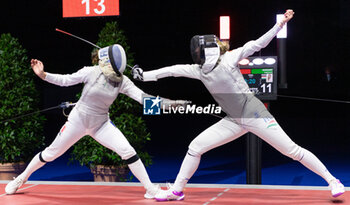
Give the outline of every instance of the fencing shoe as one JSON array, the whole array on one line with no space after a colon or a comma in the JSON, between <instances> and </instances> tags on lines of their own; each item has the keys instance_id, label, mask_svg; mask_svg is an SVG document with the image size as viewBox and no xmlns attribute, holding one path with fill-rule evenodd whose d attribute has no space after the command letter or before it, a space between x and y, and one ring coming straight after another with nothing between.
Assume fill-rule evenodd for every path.
<instances>
[{"instance_id":1,"label":"fencing shoe","mask_svg":"<svg viewBox=\"0 0 350 205\"><path fill-rule=\"evenodd\" d=\"M329 185L333 197L337 197L343 194L345 191L344 185L337 179L335 179L331 181Z\"/></svg>"},{"instance_id":2,"label":"fencing shoe","mask_svg":"<svg viewBox=\"0 0 350 205\"><path fill-rule=\"evenodd\" d=\"M152 199L156 197L154 196L161 191L161 189L159 185L156 185L152 188L147 190L144 196L144 198L148 199Z\"/></svg>"},{"instance_id":3,"label":"fencing shoe","mask_svg":"<svg viewBox=\"0 0 350 205\"><path fill-rule=\"evenodd\" d=\"M6 194L10 195L15 193L25 182L21 177L16 177L18 178L15 178L6 185L5 190Z\"/></svg>"},{"instance_id":4,"label":"fencing shoe","mask_svg":"<svg viewBox=\"0 0 350 205\"><path fill-rule=\"evenodd\" d=\"M178 201L183 200L185 196L183 192L181 191L182 192L175 191L171 185L169 184L167 184L168 188L168 190L162 190L155 195L156 202L157 201Z\"/></svg>"}]
</instances>

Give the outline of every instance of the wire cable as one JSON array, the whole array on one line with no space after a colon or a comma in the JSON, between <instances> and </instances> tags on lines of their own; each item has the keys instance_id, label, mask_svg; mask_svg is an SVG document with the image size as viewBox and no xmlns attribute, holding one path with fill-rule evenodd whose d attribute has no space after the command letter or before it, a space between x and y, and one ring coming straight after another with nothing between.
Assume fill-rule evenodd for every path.
<instances>
[{"instance_id":1,"label":"wire cable","mask_svg":"<svg viewBox=\"0 0 350 205\"><path fill-rule=\"evenodd\" d=\"M289 98L297 99L308 100L321 101L325 102L340 103L350 104L350 101L336 100L330 99L314 98L309 97L295 96L281 95L277 95L278 97Z\"/></svg>"},{"instance_id":2,"label":"wire cable","mask_svg":"<svg viewBox=\"0 0 350 205\"><path fill-rule=\"evenodd\" d=\"M74 106L75 106L76 103L67 102L63 102L59 105L55 106L41 110L25 114L14 117L9 119L3 120L0 121L0 123L2 123L14 120L28 116L43 112L59 108L62 108L63 110L69 107Z\"/></svg>"}]
</instances>

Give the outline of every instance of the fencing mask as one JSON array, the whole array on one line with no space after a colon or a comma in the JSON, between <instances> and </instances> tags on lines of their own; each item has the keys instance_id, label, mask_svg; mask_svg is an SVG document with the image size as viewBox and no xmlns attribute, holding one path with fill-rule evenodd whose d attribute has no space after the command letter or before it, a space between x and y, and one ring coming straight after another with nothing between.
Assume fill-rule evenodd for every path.
<instances>
[{"instance_id":1,"label":"fencing mask","mask_svg":"<svg viewBox=\"0 0 350 205\"><path fill-rule=\"evenodd\" d=\"M201 67L204 73L208 73L213 70L220 56L220 49L216 41L217 37L214 35L197 35L192 37L191 42L191 53L194 63L201 65Z\"/></svg>"},{"instance_id":2,"label":"fencing mask","mask_svg":"<svg viewBox=\"0 0 350 205\"><path fill-rule=\"evenodd\" d=\"M98 53L99 61L99 65L104 75L109 79L115 82L121 82L122 80L123 75L121 74L125 71L127 61L125 51L122 46L118 44L115 44L110 46L99 49Z\"/></svg>"}]
</instances>

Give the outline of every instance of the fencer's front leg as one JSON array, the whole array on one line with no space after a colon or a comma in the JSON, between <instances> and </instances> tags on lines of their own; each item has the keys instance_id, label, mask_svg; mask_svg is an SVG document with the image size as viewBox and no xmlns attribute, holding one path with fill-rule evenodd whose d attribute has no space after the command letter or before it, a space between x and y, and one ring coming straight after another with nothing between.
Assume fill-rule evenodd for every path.
<instances>
[{"instance_id":1,"label":"fencer's front leg","mask_svg":"<svg viewBox=\"0 0 350 205\"><path fill-rule=\"evenodd\" d=\"M139 81L143 81L144 80L143 75L143 69L138 66L140 65L136 65L132 67L132 74L134 79Z\"/></svg>"}]
</instances>

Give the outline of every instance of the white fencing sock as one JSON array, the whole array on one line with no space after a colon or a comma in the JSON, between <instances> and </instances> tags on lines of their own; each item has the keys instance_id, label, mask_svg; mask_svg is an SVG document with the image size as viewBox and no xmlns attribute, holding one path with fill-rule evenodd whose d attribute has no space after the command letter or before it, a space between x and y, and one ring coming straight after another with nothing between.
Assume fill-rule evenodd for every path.
<instances>
[{"instance_id":1,"label":"white fencing sock","mask_svg":"<svg viewBox=\"0 0 350 205\"><path fill-rule=\"evenodd\" d=\"M193 175L198 168L200 162L201 156L198 154L191 154L194 153L189 150L184 159L179 172L176 179L174 184L173 187L174 190L179 192L183 191L184 187L185 187L189 180Z\"/></svg>"},{"instance_id":2,"label":"white fencing sock","mask_svg":"<svg viewBox=\"0 0 350 205\"><path fill-rule=\"evenodd\" d=\"M24 179L24 181L27 181L30 176L33 172L37 170L46 164L47 163L42 162L39 158L40 153L36 154L38 155L35 155L22 174L21 174L17 177L20 177Z\"/></svg>"},{"instance_id":3,"label":"white fencing sock","mask_svg":"<svg viewBox=\"0 0 350 205\"><path fill-rule=\"evenodd\" d=\"M151 182L144 165L141 160L142 159L138 159L138 160L130 164L128 164L129 167L134 176L142 183L146 190L153 188L155 185Z\"/></svg>"},{"instance_id":4,"label":"white fencing sock","mask_svg":"<svg viewBox=\"0 0 350 205\"><path fill-rule=\"evenodd\" d=\"M335 179L336 178L332 175L330 173L325 166L314 154L309 151L305 149L303 149L303 157L300 161L303 165L326 180L329 184L331 180Z\"/></svg>"}]
</instances>

